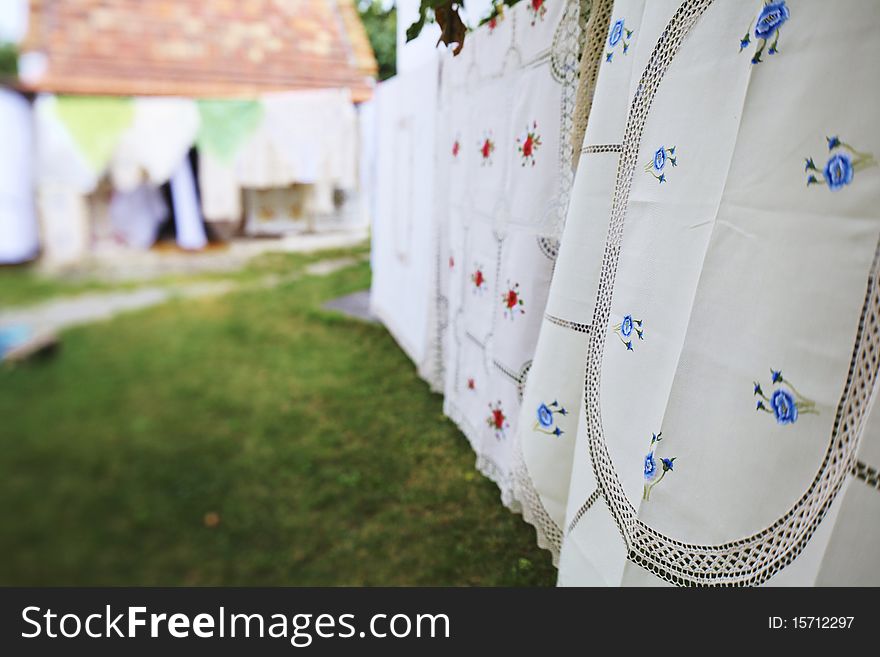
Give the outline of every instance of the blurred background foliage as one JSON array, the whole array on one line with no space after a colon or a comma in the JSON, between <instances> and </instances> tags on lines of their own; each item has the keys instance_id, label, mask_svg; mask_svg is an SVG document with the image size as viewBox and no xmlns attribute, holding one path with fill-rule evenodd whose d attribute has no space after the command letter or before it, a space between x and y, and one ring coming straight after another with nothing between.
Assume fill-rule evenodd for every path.
<instances>
[{"instance_id":1,"label":"blurred background foliage","mask_svg":"<svg viewBox=\"0 0 880 657\"><path fill-rule=\"evenodd\" d=\"M380 82L396 74L396 35L397 13L396 8L393 3L381 0L359 0L358 9L372 46L379 66L378 77Z\"/></svg>"},{"instance_id":2,"label":"blurred background foliage","mask_svg":"<svg viewBox=\"0 0 880 657\"><path fill-rule=\"evenodd\" d=\"M17 77L18 71L18 49L15 44L9 43L0 43L0 77L5 78L13 78Z\"/></svg>"}]
</instances>

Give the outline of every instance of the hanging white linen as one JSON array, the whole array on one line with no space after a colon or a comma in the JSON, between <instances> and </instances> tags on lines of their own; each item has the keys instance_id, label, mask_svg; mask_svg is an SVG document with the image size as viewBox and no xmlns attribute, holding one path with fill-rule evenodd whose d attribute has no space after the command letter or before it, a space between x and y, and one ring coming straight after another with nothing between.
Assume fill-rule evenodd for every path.
<instances>
[{"instance_id":1,"label":"hanging white linen","mask_svg":"<svg viewBox=\"0 0 880 657\"><path fill-rule=\"evenodd\" d=\"M49 268L59 268L77 264L87 255L91 243L86 196L68 185L45 183L39 186L37 194L37 203L40 220L41 240L41 264Z\"/></svg>"},{"instance_id":2,"label":"hanging white linen","mask_svg":"<svg viewBox=\"0 0 880 657\"><path fill-rule=\"evenodd\" d=\"M160 189L151 184L143 184L130 191L114 191L109 208L109 214L114 236L126 244L135 248L146 249L155 243L160 226L168 217L168 208Z\"/></svg>"},{"instance_id":3,"label":"hanging white linen","mask_svg":"<svg viewBox=\"0 0 880 657\"><path fill-rule=\"evenodd\" d=\"M65 266L77 263L86 255L90 241L86 196L96 188L99 176L88 164L65 126L58 117L56 110L57 99L51 95L40 94L36 99L32 108L35 122L37 203L40 227L41 261L48 267Z\"/></svg>"},{"instance_id":4,"label":"hanging white linen","mask_svg":"<svg viewBox=\"0 0 880 657\"><path fill-rule=\"evenodd\" d=\"M371 310L385 325L414 362L419 363L426 357L428 307L431 301L430 282L436 259L432 213L436 189L433 184L434 166L434 135L438 72L438 58L433 57L417 70L391 78L380 84L375 97L378 120L377 142L376 205L372 234L373 272L371 291Z\"/></svg>"},{"instance_id":5,"label":"hanging white linen","mask_svg":"<svg viewBox=\"0 0 880 657\"><path fill-rule=\"evenodd\" d=\"M377 154L377 116L375 99L361 104L357 107L358 118L359 170L359 181L361 210L364 224L369 226L372 222L376 212L375 201L375 189Z\"/></svg>"},{"instance_id":6,"label":"hanging white linen","mask_svg":"<svg viewBox=\"0 0 880 657\"><path fill-rule=\"evenodd\" d=\"M345 88L267 94L260 98L259 120L241 141L235 152L224 158L206 148L200 148L200 180L205 217L212 220L236 220L242 215L241 192L242 188L257 189L285 188L295 184L310 184L315 186L309 210L314 214L331 214L334 210L332 195L334 189L353 190L357 188L357 117L352 104L350 91Z\"/></svg>"},{"instance_id":7,"label":"hanging white linen","mask_svg":"<svg viewBox=\"0 0 880 657\"><path fill-rule=\"evenodd\" d=\"M237 222L242 217L242 191L237 180L234 164L224 161L204 149L199 149L199 187L201 195L202 212L207 220Z\"/></svg>"},{"instance_id":8,"label":"hanging white linen","mask_svg":"<svg viewBox=\"0 0 880 657\"><path fill-rule=\"evenodd\" d=\"M520 420L516 438L515 494L526 520L535 526L539 545L552 551L555 563L562 545L574 447L583 396L583 371L589 337L589 325L600 268L607 221L633 80L644 67L657 34L642 35L648 27L643 25L644 0L618 0L614 5L609 25L624 19L613 50L606 37L601 44L601 64L584 141L576 146L581 151L568 214L534 359L525 388Z\"/></svg>"},{"instance_id":9,"label":"hanging white linen","mask_svg":"<svg viewBox=\"0 0 880 657\"><path fill-rule=\"evenodd\" d=\"M266 94L262 99L264 110L264 128L278 160L285 164L289 171L287 179L277 184L285 185L295 183L323 183L339 189L352 190L357 187L357 117L348 88Z\"/></svg>"},{"instance_id":10,"label":"hanging white linen","mask_svg":"<svg viewBox=\"0 0 880 657\"><path fill-rule=\"evenodd\" d=\"M36 141L36 166L37 184L62 185L84 194L90 193L97 185L98 175L89 165L67 129L59 118L56 110L57 100L55 96L42 94L35 99L34 110Z\"/></svg>"},{"instance_id":11,"label":"hanging white linen","mask_svg":"<svg viewBox=\"0 0 880 657\"><path fill-rule=\"evenodd\" d=\"M179 164L172 176L170 181L173 207L174 212L177 244L182 248L188 250L198 250L203 248L207 245L207 241L195 184L195 179L188 157L184 157Z\"/></svg>"},{"instance_id":12,"label":"hanging white linen","mask_svg":"<svg viewBox=\"0 0 880 657\"><path fill-rule=\"evenodd\" d=\"M180 161L189 151L195 142L199 126L199 115L195 102L189 99L173 98L135 98L132 123L120 137L111 162L111 176L115 188L124 191L134 190L145 179L155 185L161 185L168 181Z\"/></svg>"},{"instance_id":13,"label":"hanging white linen","mask_svg":"<svg viewBox=\"0 0 880 657\"><path fill-rule=\"evenodd\" d=\"M543 2L536 12L530 2L516 5L494 26L485 26L471 35L461 56L443 61L437 152L437 213L439 256L435 259L434 312L429 323L431 370L422 369L424 376L445 390L444 409L468 437L477 455L477 467L498 484L504 503L516 507L513 492L514 443L523 388L530 369L550 283L573 176L571 133L580 45L579 1Z\"/></svg>"},{"instance_id":14,"label":"hanging white linen","mask_svg":"<svg viewBox=\"0 0 880 657\"><path fill-rule=\"evenodd\" d=\"M535 361L527 385L519 436L522 453L516 493L549 545L558 548L561 585L793 585L878 583L878 540L880 437L872 410L878 371L880 292L877 287L880 191L880 134L871 113L880 100L880 85L869 67L850 66L851 61L878 61L880 8L860 2L739 3L618 0L615 4L575 189ZM528 429L526 417L539 429L562 428L562 435ZM569 412L560 416L553 400Z\"/></svg>"},{"instance_id":15,"label":"hanging white linen","mask_svg":"<svg viewBox=\"0 0 880 657\"><path fill-rule=\"evenodd\" d=\"M24 97L12 91L0 89L0 141L3 145L3 151L0 157L0 264L11 264L24 262L33 259L39 250L37 221L34 200L35 187L33 178L34 146L33 122L30 105Z\"/></svg>"}]
</instances>

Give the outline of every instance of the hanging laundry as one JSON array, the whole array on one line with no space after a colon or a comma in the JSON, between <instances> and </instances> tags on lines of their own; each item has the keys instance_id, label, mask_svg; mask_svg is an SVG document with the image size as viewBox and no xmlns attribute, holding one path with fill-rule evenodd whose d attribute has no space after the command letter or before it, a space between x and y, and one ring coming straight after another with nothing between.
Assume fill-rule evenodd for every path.
<instances>
[{"instance_id":1,"label":"hanging laundry","mask_svg":"<svg viewBox=\"0 0 880 657\"><path fill-rule=\"evenodd\" d=\"M99 173L90 165L68 129L61 121L58 112L58 98L51 95L41 94L35 100L33 113L35 122L36 144L36 176L38 185L64 186L83 194L87 194L94 190L97 185Z\"/></svg>"},{"instance_id":2,"label":"hanging laundry","mask_svg":"<svg viewBox=\"0 0 880 657\"><path fill-rule=\"evenodd\" d=\"M155 243L160 226L168 219L169 211L160 189L154 185L144 183L130 191L114 191L109 210L111 224L115 236L127 245L146 250Z\"/></svg>"},{"instance_id":3,"label":"hanging laundry","mask_svg":"<svg viewBox=\"0 0 880 657\"><path fill-rule=\"evenodd\" d=\"M580 52L579 1L545 3L537 19L526 2L511 8L494 28L488 25L476 31L460 56L444 60L438 109L436 196L438 242L431 308L436 308L428 333L430 337L428 379L443 383L445 412L463 430L477 455L477 467L499 485L503 502L515 510L519 506L514 496L515 448L524 389L530 373L572 185L572 122L577 86L577 64ZM569 412L562 400L546 400L558 419Z\"/></svg>"},{"instance_id":4,"label":"hanging laundry","mask_svg":"<svg viewBox=\"0 0 880 657\"><path fill-rule=\"evenodd\" d=\"M202 99L197 102L200 119L197 143L200 150L226 163L232 162L245 141L260 124L263 114L263 106L257 101L247 100Z\"/></svg>"},{"instance_id":5,"label":"hanging laundry","mask_svg":"<svg viewBox=\"0 0 880 657\"><path fill-rule=\"evenodd\" d=\"M430 311L432 273L436 267L435 234L432 215L436 190L434 183L434 140L438 61L435 56L418 69L394 77L380 84L376 97L378 121L377 189L376 194L377 213L372 236L374 268L371 289L371 312L381 319L404 350L418 364L429 358L428 320Z\"/></svg>"},{"instance_id":6,"label":"hanging laundry","mask_svg":"<svg viewBox=\"0 0 880 657\"><path fill-rule=\"evenodd\" d=\"M243 147L237 159L238 177L244 187L263 188L283 186L295 183L325 184L342 189L356 188L357 155L356 115L349 90L343 88L266 94L261 99L264 108L263 121Z\"/></svg>"},{"instance_id":7,"label":"hanging laundry","mask_svg":"<svg viewBox=\"0 0 880 657\"><path fill-rule=\"evenodd\" d=\"M57 115L70 133L74 141L87 163L96 174L101 175L107 166L123 132L131 125L134 112L134 104L131 98L80 96L58 96L56 104Z\"/></svg>"},{"instance_id":8,"label":"hanging laundry","mask_svg":"<svg viewBox=\"0 0 880 657\"><path fill-rule=\"evenodd\" d=\"M156 186L167 182L180 161L194 145L199 129L199 112L194 100L176 98L135 98L132 123L121 135L112 159L111 172L114 188L121 190L133 190L146 180Z\"/></svg>"},{"instance_id":9,"label":"hanging laundry","mask_svg":"<svg viewBox=\"0 0 880 657\"><path fill-rule=\"evenodd\" d=\"M91 241L86 196L72 186L61 184L45 183L38 186L37 203L40 220L41 236L41 262L48 268L64 267L80 263L87 254Z\"/></svg>"},{"instance_id":10,"label":"hanging laundry","mask_svg":"<svg viewBox=\"0 0 880 657\"><path fill-rule=\"evenodd\" d=\"M223 101L200 102L204 133L206 119L217 124L198 139L202 164L199 175L203 198L203 211L209 220L236 221L242 214L241 189L265 190L286 188L294 184L309 184L315 186L306 207L311 215L331 214L335 208L332 201L334 189L354 190L357 186L357 132L356 117L349 90L330 89L266 94L261 99L258 113L249 105L226 106ZM221 125L227 116L232 116L231 136L225 133ZM211 130L219 131L226 141L212 145Z\"/></svg>"},{"instance_id":11,"label":"hanging laundry","mask_svg":"<svg viewBox=\"0 0 880 657\"><path fill-rule=\"evenodd\" d=\"M0 264L11 264L24 262L35 258L39 251L38 228L34 200L33 166L34 162L34 141L33 122L30 103L18 93L0 88L0 143L4 144L0 158Z\"/></svg>"},{"instance_id":12,"label":"hanging laundry","mask_svg":"<svg viewBox=\"0 0 880 657\"><path fill-rule=\"evenodd\" d=\"M199 150L199 168L198 175L201 198L202 210L206 219L212 221L238 222L242 215L242 190L238 182L234 165L227 163L211 154L210 151Z\"/></svg>"},{"instance_id":13,"label":"hanging laundry","mask_svg":"<svg viewBox=\"0 0 880 657\"><path fill-rule=\"evenodd\" d=\"M577 145L580 155L564 232L560 240L559 253L522 404L516 436L516 455L513 479L514 494L526 520L536 527L538 545L550 550L557 563L566 527L566 514L577 431L582 410L584 364L590 333L592 305L600 269L608 213L614 190L614 176L618 163L630 95L651 50L641 25L644 3L611 9L610 1L601 6L594 4L592 16L604 16L601 40L591 38L581 60L602 60L583 142ZM625 56L621 52L606 63L610 24L625 19L625 28L633 33ZM635 351L640 349L639 335L646 331L637 312L625 338ZM590 501L589 494L578 502Z\"/></svg>"},{"instance_id":14,"label":"hanging laundry","mask_svg":"<svg viewBox=\"0 0 880 657\"><path fill-rule=\"evenodd\" d=\"M200 118L200 125L197 140L200 158L199 177L203 213L206 219L214 221L237 222L242 214L241 189L236 172L236 158L243 146L262 122L263 108L260 102L243 100L200 100L197 102Z\"/></svg>"},{"instance_id":15,"label":"hanging laundry","mask_svg":"<svg viewBox=\"0 0 880 657\"><path fill-rule=\"evenodd\" d=\"M173 174L170 181L177 240L177 244L182 248L188 250L198 250L207 246L207 240L191 164L188 157L184 157Z\"/></svg>"},{"instance_id":16,"label":"hanging laundry","mask_svg":"<svg viewBox=\"0 0 880 657\"><path fill-rule=\"evenodd\" d=\"M851 67L850 60L878 61L880 39L861 39L855 55L838 43L880 21L877 7L860 2L722 3L709 0L619 0L614 4L573 194L539 343L528 379L518 432L523 462L515 493L546 543L559 551L560 585L880 585L879 518L880 422L872 404L878 377L878 245L880 241L880 134L872 113L880 101L880 84L871 67Z\"/></svg>"}]
</instances>

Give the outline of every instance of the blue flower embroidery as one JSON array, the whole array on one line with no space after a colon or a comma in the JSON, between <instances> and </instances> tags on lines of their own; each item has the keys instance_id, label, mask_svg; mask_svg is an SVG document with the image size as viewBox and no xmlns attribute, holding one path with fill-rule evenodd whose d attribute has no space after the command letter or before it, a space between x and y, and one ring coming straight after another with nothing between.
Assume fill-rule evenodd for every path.
<instances>
[{"instance_id":1,"label":"blue flower embroidery","mask_svg":"<svg viewBox=\"0 0 880 657\"><path fill-rule=\"evenodd\" d=\"M534 430L539 432L558 437L565 433L558 425L554 427L554 423L556 422L555 415L558 414L563 416L567 415L566 409L558 403L556 400L549 404L541 403L537 409L537 420L534 426Z\"/></svg>"},{"instance_id":2,"label":"blue flower embroidery","mask_svg":"<svg viewBox=\"0 0 880 657\"><path fill-rule=\"evenodd\" d=\"M793 424L798 420L799 414L818 414L814 402L801 395L791 383L783 377L782 370L771 370L771 385L776 386L768 398L757 381L753 383L753 396L759 397L756 403L756 411L761 411L773 415L779 425Z\"/></svg>"},{"instance_id":3,"label":"blue flower embroidery","mask_svg":"<svg viewBox=\"0 0 880 657\"><path fill-rule=\"evenodd\" d=\"M871 154L858 151L848 144L840 140L838 136L826 137L827 143L831 156L821 171L816 166L812 157L805 158L805 171L808 175L807 180L807 186L814 184L826 184L831 191L838 191L852 182L855 172L872 166L877 166L877 162Z\"/></svg>"},{"instance_id":4,"label":"blue flower embroidery","mask_svg":"<svg viewBox=\"0 0 880 657\"><path fill-rule=\"evenodd\" d=\"M615 333L621 341L628 351L633 351L633 341L631 336L635 331L638 340L643 340L644 333L642 328L643 322L641 319L634 319L632 315L628 314L623 317L621 322L613 327Z\"/></svg>"},{"instance_id":5,"label":"blue flower embroidery","mask_svg":"<svg viewBox=\"0 0 880 657\"><path fill-rule=\"evenodd\" d=\"M623 34L624 23L624 19L618 19L613 25L610 32L609 39L609 47L614 48L620 40Z\"/></svg>"},{"instance_id":6,"label":"blue flower embroidery","mask_svg":"<svg viewBox=\"0 0 880 657\"><path fill-rule=\"evenodd\" d=\"M652 435L650 450L644 458L643 469L645 484L644 482L643 497L644 500L649 500L651 490L662 480L666 473L673 470L674 462L677 457L665 458L660 459L661 466L658 473L658 467L655 454L658 444L662 438L662 432Z\"/></svg>"},{"instance_id":7,"label":"blue flower embroidery","mask_svg":"<svg viewBox=\"0 0 880 657\"><path fill-rule=\"evenodd\" d=\"M651 161L646 164L644 168L646 172L654 176L660 184L666 182L666 175L664 169L667 163L673 167L677 166L676 146L667 148L661 145L655 152Z\"/></svg>"},{"instance_id":8,"label":"blue flower embroidery","mask_svg":"<svg viewBox=\"0 0 880 657\"><path fill-rule=\"evenodd\" d=\"M778 388L772 393L770 402L778 424L790 424L797 421L798 413L797 405L792 394L783 388Z\"/></svg>"},{"instance_id":9,"label":"blue flower embroidery","mask_svg":"<svg viewBox=\"0 0 880 657\"><path fill-rule=\"evenodd\" d=\"M656 171L661 171L665 165L666 159L666 152L665 148L661 147L655 153L653 162L653 166Z\"/></svg>"},{"instance_id":10,"label":"blue flower embroidery","mask_svg":"<svg viewBox=\"0 0 880 657\"><path fill-rule=\"evenodd\" d=\"M552 413L546 404L543 403L539 405L537 411L537 415L538 421L541 426L546 428L552 426L553 422L553 415Z\"/></svg>"},{"instance_id":11,"label":"blue flower embroidery","mask_svg":"<svg viewBox=\"0 0 880 657\"><path fill-rule=\"evenodd\" d=\"M773 55L777 53L780 30L781 26L788 20L790 14L784 0L777 2L766 2L755 22L754 35L761 42L758 49L750 60L752 64L762 63L761 56L770 38L775 36L767 54ZM740 41L740 53L751 44L750 35L752 31L751 25Z\"/></svg>"},{"instance_id":12,"label":"blue flower embroidery","mask_svg":"<svg viewBox=\"0 0 880 657\"><path fill-rule=\"evenodd\" d=\"M790 15L784 0L780 2L767 3L759 14L755 28L755 37L767 40L774 33L778 35L779 28L786 22Z\"/></svg>"},{"instance_id":13,"label":"blue flower embroidery","mask_svg":"<svg viewBox=\"0 0 880 657\"><path fill-rule=\"evenodd\" d=\"M633 34L633 30L626 29L624 19L619 19L613 23L610 31L608 40L609 52L606 52L605 61L612 62L614 52L617 46L622 43L623 56L627 54L630 44L630 40Z\"/></svg>"},{"instance_id":14,"label":"blue flower embroidery","mask_svg":"<svg viewBox=\"0 0 880 657\"><path fill-rule=\"evenodd\" d=\"M823 174L829 189L833 191L851 183L853 176L853 166L851 158L846 153L837 153L830 158L823 169Z\"/></svg>"}]
</instances>

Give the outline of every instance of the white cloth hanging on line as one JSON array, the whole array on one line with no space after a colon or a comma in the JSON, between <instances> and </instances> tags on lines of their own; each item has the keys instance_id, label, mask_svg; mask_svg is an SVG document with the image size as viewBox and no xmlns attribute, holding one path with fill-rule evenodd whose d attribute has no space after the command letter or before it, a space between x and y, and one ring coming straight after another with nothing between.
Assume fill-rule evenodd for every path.
<instances>
[{"instance_id":1,"label":"white cloth hanging on line","mask_svg":"<svg viewBox=\"0 0 880 657\"><path fill-rule=\"evenodd\" d=\"M434 136L437 87L438 57L432 57L419 69L393 77L379 85L375 99L378 121L377 139L376 204L372 240L373 275L371 289L371 311L380 318L413 361L420 364L427 355L429 312L431 281L436 262L435 237L432 215L436 190L434 186Z\"/></svg>"},{"instance_id":2,"label":"white cloth hanging on line","mask_svg":"<svg viewBox=\"0 0 880 657\"><path fill-rule=\"evenodd\" d=\"M357 118L352 103L350 91L345 89L269 93L260 98L261 111L259 121L243 138L237 150L225 159L207 149L200 148L200 178L204 214L210 220L237 220L242 214L241 193L242 188L259 189L282 188L295 184L313 184L315 189L310 205L311 211L318 214L333 213L332 193L334 189L354 190L357 185Z\"/></svg>"},{"instance_id":3,"label":"white cloth hanging on line","mask_svg":"<svg viewBox=\"0 0 880 657\"><path fill-rule=\"evenodd\" d=\"M0 264L11 264L24 262L35 258L39 249L38 230L34 200L34 140L33 121L30 104L21 94L0 88L0 141L3 145L3 151L0 157Z\"/></svg>"},{"instance_id":4,"label":"white cloth hanging on line","mask_svg":"<svg viewBox=\"0 0 880 657\"><path fill-rule=\"evenodd\" d=\"M171 190L175 221L177 244L182 248L188 250L198 250L207 246L207 240L195 183L195 179L188 157L184 157L171 177Z\"/></svg>"},{"instance_id":5,"label":"white cloth hanging on line","mask_svg":"<svg viewBox=\"0 0 880 657\"><path fill-rule=\"evenodd\" d=\"M160 189L154 185L143 184L130 191L114 191L109 208L110 220L115 236L126 244L135 248L146 249L155 243L160 226L168 217L168 208Z\"/></svg>"},{"instance_id":6,"label":"white cloth hanging on line","mask_svg":"<svg viewBox=\"0 0 880 657\"><path fill-rule=\"evenodd\" d=\"M444 411L459 425L477 454L477 467L498 484L504 504L517 508L513 493L514 445L523 390L532 362L573 179L571 135L580 45L579 1L546 2L537 14L530 3L520 3L506 12L502 21L477 29L460 56L443 60L437 142L437 249L429 326L431 368L421 367L424 377L445 389Z\"/></svg>"},{"instance_id":7,"label":"white cloth hanging on line","mask_svg":"<svg viewBox=\"0 0 880 657\"><path fill-rule=\"evenodd\" d=\"M849 67L850 60L877 61L880 39L866 37L845 52L838 44L880 22L880 8L860 2L740 4L705 0L667 1L619 0L615 4L569 214L538 347L526 387L518 437L522 452L515 493L546 542L559 551L561 585L811 585L880 583L878 554L880 422L873 411L878 369L880 294L877 285L880 233L880 133L870 111L880 103L880 85L869 67Z\"/></svg>"},{"instance_id":8,"label":"white cloth hanging on line","mask_svg":"<svg viewBox=\"0 0 880 657\"><path fill-rule=\"evenodd\" d=\"M96 188L99 176L89 165L64 124L60 121L56 110L57 100L55 96L42 94L35 99L33 110L35 124L37 203L40 228L41 262L49 267L63 267L80 261L87 254L90 242L86 196Z\"/></svg>"},{"instance_id":9,"label":"white cloth hanging on line","mask_svg":"<svg viewBox=\"0 0 880 657\"><path fill-rule=\"evenodd\" d=\"M57 98L51 95L41 94L34 101L34 111L36 142L36 176L38 185L66 186L83 194L87 194L94 190L98 181L98 174L89 166L80 150L75 143L72 136L56 114Z\"/></svg>"},{"instance_id":10,"label":"white cloth hanging on line","mask_svg":"<svg viewBox=\"0 0 880 657\"><path fill-rule=\"evenodd\" d=\"M203 214L207 220L218 221L238 221L242 215L242 190L238 183L233 165L223 161L205 150L199 148L199 169L198 173L201 196L201 203Z\"/></svg>"},{"instance_id":11,"label":"white cloth hanging on line","mask_svg":"<svg viewBox=\"0 0 880 657\"><path fill-rule=\"evenodd\" d=\"M133 122L121 136L111 161L111 176L115 188L124 191L133 190L145 180L155 185L167 183L181 159L187 154L195 142L199 126L199 115L195 102L189 99L152 97L134 99Z\"/></svg>"},{"instance_id":12,"label":"white cloth hanging on line","mask_svg":"<svg viewBox=\"0 0 880 657\"><path fill-rule=\"evenodd\" d=\"M46 183L39 186L37 194L37 203L40 222L41 244L41 263L49 268L61 268L79 263L87 254L91 243L86 196L70 186Z\"/></svg>"}]
</instances>

